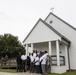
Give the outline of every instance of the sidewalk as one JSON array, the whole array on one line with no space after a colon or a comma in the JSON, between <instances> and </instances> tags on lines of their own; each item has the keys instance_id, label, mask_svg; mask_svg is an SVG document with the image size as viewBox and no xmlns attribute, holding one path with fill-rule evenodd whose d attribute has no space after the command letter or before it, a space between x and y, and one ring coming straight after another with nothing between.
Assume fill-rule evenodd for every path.
<instances>
[{"instance_id":1,"label":"sidewalk","mask_svg":"<svg viewBox=\"0 0 76 75\"><path fill-rule=\"evenodd\" d=\"M31 73L27 72L23 73L12 73L0 72L0 75L40 75L42 74Z\"/></svg>"}]
</instances>

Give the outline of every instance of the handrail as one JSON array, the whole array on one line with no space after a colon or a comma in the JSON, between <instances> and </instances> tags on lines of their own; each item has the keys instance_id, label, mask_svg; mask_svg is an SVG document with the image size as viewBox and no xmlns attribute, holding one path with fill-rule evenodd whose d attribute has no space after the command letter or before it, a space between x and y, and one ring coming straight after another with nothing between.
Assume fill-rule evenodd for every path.
<instances>
[{"instance_id":1,"label":"handrail","mask_svg":"<svg viewBox=\"0 0 76 75\"><path fill-rule=\"evenodd\" d=\"M51 64L52 66L56 66L57 64L57 55L53 55L52 57L51 55ZM65 64L65 57L64 56L60 56L60 66L66 65Z\"/></svg>"},{"instance_id":2,"label":"handrail","mask_svg":"<svg viewBox=\"0 0 76 75\"><path fill-rule=\"evenodd\" d=\"M16 67L17 65L16 58L8 58L8 60L6 61L4 60L3 62L0 58L0 68L5 68ZM57 55L52 55L51 58L51 65L53 66L57 66ZM64 56L60 56L60 66L66 65L65 64L65 57Z\"/></svg>"}]
</instances>

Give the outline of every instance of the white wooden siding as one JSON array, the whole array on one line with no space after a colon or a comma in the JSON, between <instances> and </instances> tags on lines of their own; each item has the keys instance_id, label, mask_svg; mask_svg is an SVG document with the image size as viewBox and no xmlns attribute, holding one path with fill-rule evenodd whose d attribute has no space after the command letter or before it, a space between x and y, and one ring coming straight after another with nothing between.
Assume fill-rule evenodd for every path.
<instances>
[{"instance_id":1,"label":"white wooden siding","mask_svg":"<svg viewBox=\"0 0 76 75\"><path fill-rule=\"evenodd\" d=\"M36 26L28 37L25 41L24 43L26 44L27 43L35 43L48 41L57 40L59 40L57 39L61 40L61 38L49 28L40 21L39 22L37 26L36 24Z\"/></svg>"}]
</instances>

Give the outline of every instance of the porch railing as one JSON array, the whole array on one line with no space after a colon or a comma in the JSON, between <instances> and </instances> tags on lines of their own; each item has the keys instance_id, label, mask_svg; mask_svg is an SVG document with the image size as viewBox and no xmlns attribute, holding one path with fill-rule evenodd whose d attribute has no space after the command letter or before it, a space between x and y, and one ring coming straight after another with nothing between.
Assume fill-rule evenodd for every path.
<instances>
[{"instance_id":1,"label":"porch railing","mask_svg":"<svg viewBox=\"0 0 76 75\"><path fill-rule=\"evenodd\" d=\"M0 60L0 68L11 68L15 67L15 69L17 65L16 60L16 58L10 58L12 59L9 58L6 62L5 60L3 61ZM57 57L58 56L54 55L52 56L51 57L51 65L53 66L57 66ZM66 65L65 64L65 57L64 56L60 56L60 66Z\"/></svg>"},{"instance_id":2,"label":"porch railing","mask_svg":"<svg viewBox=\"0 0 76 75\"><path fill-rule=\"evenodd\" d=\"M57 66L57 57L58 56L54 55L52 56L51 57L51 65L53 66ZM60 56L60 66L66 65L65 64L65 57L64 56Z\"/></svg>"}]
</instances>

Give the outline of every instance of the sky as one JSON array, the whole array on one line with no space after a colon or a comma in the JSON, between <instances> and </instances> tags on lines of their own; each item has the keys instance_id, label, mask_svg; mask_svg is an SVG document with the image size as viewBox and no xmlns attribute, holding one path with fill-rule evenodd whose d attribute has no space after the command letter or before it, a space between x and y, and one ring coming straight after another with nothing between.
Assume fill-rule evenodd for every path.
<instances>
[{"instance_id":1,"label":"sky","mask_svg":"<svg viewBox=\"0 0 76 75\"><path fill-rule=\"evenodd\" d=\"M19 40L22 42L27 35L36 23L40 17L41 18L44 20L51 11L50 9L53 7L54 8L53 13L67 22L76 28L76 0L0 0L0 35L9 34L9 33L15 36L18 36Z\"/></svg>"}]
</instances>

